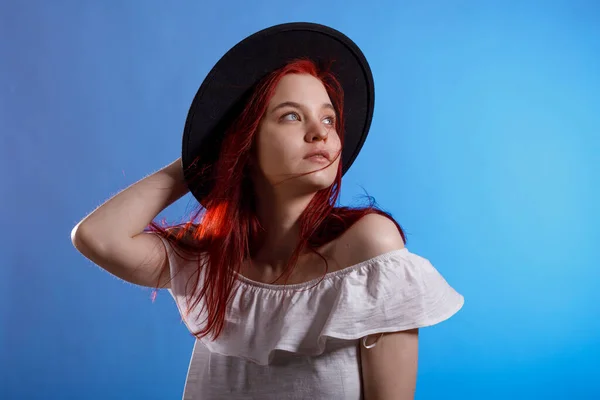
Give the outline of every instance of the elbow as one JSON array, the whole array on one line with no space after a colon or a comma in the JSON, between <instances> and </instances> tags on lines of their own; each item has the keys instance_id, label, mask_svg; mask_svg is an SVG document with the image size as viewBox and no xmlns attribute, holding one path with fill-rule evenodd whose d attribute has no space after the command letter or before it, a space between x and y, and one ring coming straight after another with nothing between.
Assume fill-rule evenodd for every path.
<instances>
[{"instance_id":1,"label":"elbow","mask_svg":"<svg viewBox=\"0 0 600 400\"><path fill-rule=\"evenodd\" d=\"M74 247L78 250L80 250L81 245L82 245L80 229L82 223L78 223L71 231L70 238L71 236L71 241Z\"/></svg>"},{"instance_id":2,"label":"elbow","mask_svg":"<svg viewBox=\"0 0 600 400\"><path fill-rule=\"evenodd\" d=\"M82 249L86 247L86 243L89 243L90 237L90 233L88 229L82 225L82 222L79 222L71 231L71 241L73 245L78 251L82 252Z\"/></svg>"},{"instance_id":3,"label":"elbow","mask_svg":"<svg viewBox=\"0 0 600 400\"><path fill-rule=\"evenodd\" d=\"M70 238L71 236L71 241L74 247L76 248L78 247L79 239L79 231L80 223L78 223L71 231Z\"/></svg>"},{"instance_id":4,"label":"elbow","mask_svg":"<svg viewBox=\"0 0 600 400\"><path fill-rule=\"evenodd\" d=\"M93 252L95 254L101 253L104 246L103 245L101 240L98 240L98 235L91 231L88 226L79 222L71 231L71 241L74 247L83 255L89 259Z\"/></svg>"},{"instance_id":5,"label":"elbow","mask_svg":"<svg viewBox=\"0 0 600 400\"><path fill-rule=\"evenodd\" d=\"M71 231L71 240L72 244L77 251L84 256L89 259L90 257L90 247L85 243L89 241L85 239L84 233L81 228L81 224L77 224Z\"/></svg>"}]
</instances>

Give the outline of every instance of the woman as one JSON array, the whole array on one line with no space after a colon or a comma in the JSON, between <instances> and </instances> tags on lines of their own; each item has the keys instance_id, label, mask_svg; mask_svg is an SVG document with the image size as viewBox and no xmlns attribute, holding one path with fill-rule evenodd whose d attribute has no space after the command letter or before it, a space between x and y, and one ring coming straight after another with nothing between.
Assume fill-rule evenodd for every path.
<instances>
[{"instance_id":1,"label":"woman","mask_svg":"<svg viewBox=\"0 0 600 400\"><path fill-rule=\"evenodd\" d=\"M184 133L182 158L120 192L80 222L71 233L75 247L92 261L119 278L138 285L170 289L188 329L197 337L183 398L204 399L240 398L275 399L409 399L414 397L417 367L418 328L444 321L460 309L464 298L452 289L427 260L409 252L404 246L404 232L390 216L374 207L357 208L335 207L342 176L358 154L369 128L373 110L373 84L370 69L358 47L341 33L321 25L298 23L275 26L250 36L230 50L215 66L201 86L189 112ZM158 214L190 190L202 206L189 222L165 229L152 222Z\"/></svg>"}]
</instances>

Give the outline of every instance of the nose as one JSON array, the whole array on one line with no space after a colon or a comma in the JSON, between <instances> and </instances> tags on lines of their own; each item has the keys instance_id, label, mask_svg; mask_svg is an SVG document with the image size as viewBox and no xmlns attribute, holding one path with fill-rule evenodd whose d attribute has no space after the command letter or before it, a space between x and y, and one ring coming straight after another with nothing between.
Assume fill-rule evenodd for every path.
<instances>
[{"instance_id":1,"label":"nose","mask_svg":"<svg viewBox=\"0 0 600 400\"><path fill-rule=\"evenodd\" d=\"M305 137L307 142L311 143L317 141L326 141L328 137L328 130L332 128L325 126L318 121L311 120L307 123L306 128L306 135Z\"/></svg>"}]
</instances>

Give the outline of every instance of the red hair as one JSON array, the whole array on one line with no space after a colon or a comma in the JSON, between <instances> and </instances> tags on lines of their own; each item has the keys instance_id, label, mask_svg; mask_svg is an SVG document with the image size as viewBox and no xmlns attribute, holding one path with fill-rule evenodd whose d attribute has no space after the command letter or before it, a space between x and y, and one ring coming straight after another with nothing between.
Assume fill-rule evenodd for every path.
<instances>
[{"instance_id":1,"label":"red hair","mask_svg":"<svg viewBox=\"0 0 600 400\"><path fill-rule=\"evenodd\" d=\"M249 174L249 163L259 125L280 80L287 74L309 74L319 79L325 87L336 111L336 129L344 146L343 91L341 85L327 67L321 67L309 60L302 59L290 63L284 67L271 73L259 83L240 115L233 121L225 134L219 156L212 170L215 185L188 222L168 227L152 222L148 229L166 239L173 247L192 256L188 258L180 254L186 260L197 260L203 255L186 286L192 290L186 290L189 310L202 305L201 315L206 312L206 323L202 330L193 334L199 339L211 334L215 340L223 329L227 305L233 295L236 277L232 270L238 271L244 261L252 257L260 247L263 230L255 213L253 189ZM335 207L339 194L342 175L342 163L340 162L334 183L328 188L318 191L299 218L300 239L287 265L286 283L302 251L309 250L318 254L326 263L325 275L328 269L327 261L316 249L337 238L362 217L371 213L383 215L393 220L404 240L405 236L399 224L388 214L375 207L372 200L366 208ZM201 268L205 279L199 283ZM185 267L194 267L192 263Z\"/></svg>"}]
</instances>

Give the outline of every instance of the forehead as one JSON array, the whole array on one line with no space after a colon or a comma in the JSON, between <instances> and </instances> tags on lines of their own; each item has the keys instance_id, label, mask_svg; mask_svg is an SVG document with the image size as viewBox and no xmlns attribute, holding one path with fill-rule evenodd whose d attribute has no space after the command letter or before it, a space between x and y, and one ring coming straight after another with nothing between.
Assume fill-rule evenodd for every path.
<instances>
[{"instance_id":1,"label":"forehead","mask_svg":"<svg viewBox=\"0 0 600 400\"><path fill-rule=\"evenodd\" d=\"M277 86L273 97L270 103L272 104L284 101L291 101L308 104L316 103L321 104L330 102L329 96L324 86L320 80L311 75L305 74L288 74L281 79Z\"/></svg>"}]
</instances>

